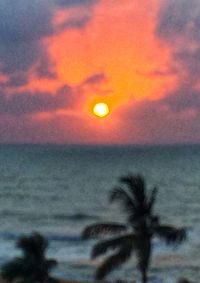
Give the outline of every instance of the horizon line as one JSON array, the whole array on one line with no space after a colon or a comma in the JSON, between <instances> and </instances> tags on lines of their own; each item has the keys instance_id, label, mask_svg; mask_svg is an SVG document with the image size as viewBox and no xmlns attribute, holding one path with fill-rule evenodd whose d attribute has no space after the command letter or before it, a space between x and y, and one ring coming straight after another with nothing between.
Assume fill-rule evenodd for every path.
<instances>
[{"instance_id":1,"label":"horizon line","mask_svg":"<svg viewBox=\"0 0 200 283\"><path fill-rule=\"evenodd\" d=\"M0 142L0 146L70 146L80 146L85 147L83 146L90 147L88 146L95 147L101 146L104 147L150 147L154 147L159 146L157 147L168 146L200 146L200 142L192 142L168 143L57 143L47 142L45 143L41 142L36 143L22 142Z\"/></svg>"}]
</instances>

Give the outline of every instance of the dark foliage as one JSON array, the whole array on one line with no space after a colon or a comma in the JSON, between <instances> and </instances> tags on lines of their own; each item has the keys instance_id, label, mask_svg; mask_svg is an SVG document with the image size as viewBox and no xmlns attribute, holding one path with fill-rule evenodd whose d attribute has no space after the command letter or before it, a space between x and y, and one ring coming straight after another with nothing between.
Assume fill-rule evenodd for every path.
<instances>
[{"instance_id":1,"label":"dark foliage","mask_svg":"<svg viewBox=\"0 0 200 283\"><path fill-rule=\"evenodd\" d=\"M143 177L139 175L129 175L120 178L121 186L116 187L111 191L110 200L112 202L118 200L127 216L127 224L125 225L114 223L104 223L96 224L86 227L83 233L84 238L89 238L110 233L123 233L121 236L103 241L101 241L93 247L92 257L97 257L102 255L113 249L113 254L109 255L104 261L101 266L97 269L96 278L100 280L104 278L107 274L128 260L134 252L138 260L137 267L141 273L142 281L143 283L147 283L147 272L149 267L152 249L152 239L154 235L164 240L168 244L181 244L186 238L186 231L182 228L177 228L167 225L161 225L158 215L155 215L153 210L157 195L158 189L154 187L148 194L146 187L145 181Z\"/></svg>"},{"instance_id":2,"label":"dark foliage","mask_svg":"<svg viewBox=\"0 0 200 283\"><path fill-rule=\"evenodd\" d=\"M5 264L2 268L2 276L5 280L9 282L18 281L24 283L32 283L55 282L56 280L50 277L49 273L52 268L56 266L56 261L52 259L46 259L45 254L48 244L47 240L44 237L37 233L35 233L30 236L25 236L20 238L17 243L16 246L22 250L22 257L16 258Z\"/></svg>"}]
</instances>

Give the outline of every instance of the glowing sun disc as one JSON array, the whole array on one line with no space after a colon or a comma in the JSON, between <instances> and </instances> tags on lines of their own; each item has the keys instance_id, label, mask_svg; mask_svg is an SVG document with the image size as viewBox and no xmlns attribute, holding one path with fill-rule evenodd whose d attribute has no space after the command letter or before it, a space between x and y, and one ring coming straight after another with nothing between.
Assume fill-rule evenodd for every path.
<instances>
[{"instance_id":1,"label":"glowing sun disc","mask_svg":"<svg viewBox=\"0 0 200 283\"><path fill-rule=\"evenodd\" d=\"M93 114L97 116L98 117L102 118L107 116L108 114L109 116L110 111L108 105L105 103L97 103L93 108Z\"/></svg>"}]
</instances>

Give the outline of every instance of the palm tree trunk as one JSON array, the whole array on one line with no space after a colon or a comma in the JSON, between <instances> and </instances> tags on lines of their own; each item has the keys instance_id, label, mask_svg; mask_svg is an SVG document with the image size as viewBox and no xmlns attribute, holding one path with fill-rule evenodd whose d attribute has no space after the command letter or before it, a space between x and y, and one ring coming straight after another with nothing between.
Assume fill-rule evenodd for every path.
<instances>
[{"instance_id":1,"label":"palm tree trunk","mask_svg":"<svg viewBox=\"0 0 200 283\"><path fill-rule=\"evenodd\" d=\"M151 237L147 234L148 235L144 238L143 236L142 243L142 248L139 255L138 254L139 260L139 267L142 277L142 283L147 283L148 281L148 277L147 277L149 265L151 253Z\"/></svg>"},{"instance_id":2,"label":"palm tree trunk","mask_svg":"<svg viewBox=\"0 0 200 283\"><path fill-rule=\"evenodd\" d=\"M142 283L147 283L147 273L145 269L142 274Z\"/></svg>"}]
</instances>

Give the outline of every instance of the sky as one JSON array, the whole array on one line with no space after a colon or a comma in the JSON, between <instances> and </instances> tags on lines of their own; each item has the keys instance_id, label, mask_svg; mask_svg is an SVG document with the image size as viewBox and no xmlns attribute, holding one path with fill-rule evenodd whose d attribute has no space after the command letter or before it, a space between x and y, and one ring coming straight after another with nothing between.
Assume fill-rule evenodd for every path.
<instances>
[{"instance_id":1,"label":"sky","mask_svg":"<svg viewBox=\"0 0 200 283\"><path fill-rule=\"evenodd\" d=\"M200 0L144 0L140 1L126 0L0 0L0 143L40 143L95 144L157 144L180 143L200 143ZM104 102L109 105L110 113L106 118L98 118L92 114L92 107L98 102Z\"/></svg>"}]
</instances>

